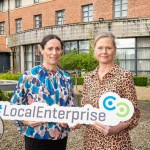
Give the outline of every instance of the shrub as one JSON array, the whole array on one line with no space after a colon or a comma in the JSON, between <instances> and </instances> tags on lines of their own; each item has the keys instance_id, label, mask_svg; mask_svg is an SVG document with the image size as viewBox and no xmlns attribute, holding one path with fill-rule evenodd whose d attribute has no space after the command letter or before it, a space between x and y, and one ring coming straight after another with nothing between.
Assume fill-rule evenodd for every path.
<instances>
[{"instance_id":1,"label":"shrub","mask_svg":"<svg viewBox=\"0 0 150 150\"><path fill-rule=\"evenodd\" d=\"M148 84L148 77L140 76L134 76L134 84L138 86L147 86Z\"/></svg>"},{"instance_id":2,"label":"shrub","mask_svg":"<svg viewBox=\"0 0 150 150\"><path fill-rule=\"evenodd\" d=\"M98 62L93 56L93 52L94 52L92 48L92 46L89 51L89 53L77 53L77 51L75 50L73 50L69 53L62 56L60 60L60 65L61 65L63 69L68 70L80 70L84 69L86 73L87 72L94 70L97 67L99 63ZM119 65L119 60L118 56L116 56L115 61L115 63Z\"/></svg>"},{"instance_id":3,"label":"shrub","mask_svg":"<svg viewBox=\"0 0 150 150\"><path fill-rule=\"evenodd\" d=\"M84 79L83 77L78 77L77 80L78 85L83 85Z\"/></svg>"},{"instance_id":4,"label":"shrub","mask_svg":"<svg viewBox=\"0 0 150 150\"><path fill-rule=\"evenodd\" d=\"M147 86L148 84L148 77L138 76L134 76L134 84L137 86ZM84 81L84 77L77 77L77 85L83 85ZM75 77L72 77L72 81L75 86Z\"/></svg>"},{"instance_id":5,"label":"shrub","mask_svg":"<svg viewBox=\"0 0 150 150\"><path fill-rule=\"evenodd\" d=\"M19 80L19 79L21 75L20 73L16 74L12 74L11 72L7 72L7 73L0 74L0 79L5 80Z\"/></svg>"},{"instance_id":6,"label":"shrub","mask_svg":"<svg viewBox=\"0 0 150 150\"><path fill-rule=\"evenodd\" d=\"M91 49L89 53L76 53L78 52L74 50L69 53L62 56L60 60L60 65L64 68L62 69L69 70L80 70L85 69L86 73L88 71L94 70L98 64L98 62L94 59L93 55L93 51Z\"/></svg>"},{"instance_id":7,"label":"shrub","mask_svg":"<svg viewBox=\"0 0 150 150\"><path fill-rule=\"evenodd\" d=\"M11 98L13 94L13 92L4 92L0 90L0 101L10 101Z\"/></svg>"},{"instance_id":8,"label":"shrub","mask_svg":"<svg viewBox=\"0 0 150 150\"><path fill-rule=\"evenodd\" d=\"M150 85L150 75L148 78L148 85Z\"/></svg>"},{"instance_id":9,"label":"shrub","mask_svg":"<svg viewBox=\"0 0 150 150\"><path fill-rule=\"evenodd\" d=\"M75 77L72 77L72 82L74 86L75 84Z\"/></svg>"},{"instance_id":10,"label":"shrub","mask_svg":"<svg viewBox=\"0 0 150 150\"><path fill-rule=\"evenodd\" d=\"M0 101L4 101L5 100L5 96L4 92L0 90Z\"/></svg>"},{"instance_id":11,"label":"shrub","mask_svg":"<svg viewBox=\"0 0 150 150\"><path fill-rule=\"evenodd\" d=\"M9 101L10 101L14 93L15 92L7 92L7 97Z\"/></svg>"},{"instance_id":12,"label":"shrub","mask_svg":"<svg viewBox=\"0 0 150 150\"><path fill-rule=\"evenodd\" d=\"M77 77L77 85L83 85L84 81L84 78L82 77ZM74 86L75 84L75 77L72 77L72 80Z\"/></svg>"}]
</instances>

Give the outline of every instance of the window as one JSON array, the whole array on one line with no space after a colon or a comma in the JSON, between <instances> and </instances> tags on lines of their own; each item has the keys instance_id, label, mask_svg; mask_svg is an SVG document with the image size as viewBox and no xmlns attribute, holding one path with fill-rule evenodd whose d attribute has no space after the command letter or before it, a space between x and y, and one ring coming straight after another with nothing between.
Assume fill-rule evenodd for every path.
<instances>
[{"instance_id":1,"label":"window","mask_svg":"<svg viewBox=\"0 0 150 150\"><path fill-rule=\"evenodd\" d=\"M137 38L137 69L138 75L148 75L146 76L150 75L150 38L148 37L144 37L142 38Z\"/></svg>"},{"instance_id":2,"label":"window","mask_svg":"<svg viewBox=\"0 0 150 150\"><path fill-rule=\"evenodd\" d=\"M121 67L133 72L137 75L144 75L149 76L150 74L150 38L148 37L144 37L140 38L130 38L118 39L116 40L117 46L117 55L119 59L119 62Z\"/></svg>"},{"instance_id":3,"label":"window","mask_svg":"<svg viewBox=\"0 0 150 150\"><path fill-rule=\"evenodd\" d=\"M83 40L79 41L68 41L64 42L65 44L65 54L66 54L74 50L75 50L79 53L83 52L87 52L85 53L89 52L89 41L85 40L81 41Z\"/></svg>"},{"instance_id":4,"label":"window","mask_svg":"<svg viewBox=\"0 0 150 150\"><path fill-rule=\"evenodd\" d=\"M18 62L21 62L21 51L20 46L16 46L15 48L14 46L13 56L12 54L13 60L13 68L14 70L19 71L21 70L21 63Z\"/></svg>"},{"instance_id":5,"label":"window","mask_svg":"<svg viewBox=\"0 0 150 150\"><path fill-rule=\"evenodd\" d=\"M127 0L114 0L114 17L117 18L127 17Z\"/></svg>"},{"instance_id":6,"label":"window","mask_svg":"<svg viewBox=\"0 0 150 150\"><path fill-rule=\"evenodd\" d=\"M35 15L34 18L34 28L38 28L42 27L42 15Z\"/></svg>"},{"instance_id":7,"label":"window","mask_svg":"<svg viewBox=\"0 0 150 150\"><path fill-rule=\"evenodd\" d=\"M78 46L77 41L68 41L70 42L65 42L65 53L68 53L74 50L78 51Z\"/></svg>"},{"instance_id":8,"label":"window","mask_svg":"<svg viewBox=\"0 0 150 150\"><path fill-rule=\"evenodd\" d=\"M33 54L32 45L28 45L27 47L26 45L25 52L25 69L27 70L31 69L33 65L32 60L33 62Z\"/></svg>"},{"instance_id":9,"label":"window","mask_svg":"<svg viewBox=\"0 0 150 150\"><path fill-rule=\"evenodd\" d=\"M122 39L116 39L117 49L117 55L119 59L119 62L121 67L126 69L132 72L135 72L135 65L136 67L135 60L136 59L135 56L136 58L135 52L136 54L135 49L135 38L126 38Z\"/></svg>"},{"instance_id":10,"label":"window","mask_svg":"<svg viewBox=\"0 0 150 150\"><path fill-rule=\"evenodd\" d=\"M86 22L93 21L93 5L91 4L89 5L83 6L82 9L83 22Z\"/></svg>"},{"instance_id":11,"label":"window","mask_svg":"<svg viewBox=\"0 0 150 150\"><path fill-rule=\"evenodd\" d=\"M18 19L16 19L16 32L18 33L22 31L22 19L20 18Z\"/></svg>"},{"instance_id":12,"label":"window","mask_svg":"<svg viewBox=\"0 0 150 150\"><path fill-rule=\"evenodd\" d=\"M15 6L16 8L21 7L21 0L15 0Z\"/></svg>"},{"instance_id":13,"label":"window","mask_svg":"<svg viewBox=\"0 0 150 150\"><path fill-rule=\"evenodd\" d=\"M40 45L33 45L33 59L34 63L33 61L33 66L35 66L39 65L43 63L43 56L41 54L40 49Z\"/></svg>"},{"instance_id":14,"label":"window","mask_svg":"<svg viewBox=\"0 0 150 150\"><path fill-rule=\"evenodd\" d=\"M89 41L83 40L85 41L79 41L79 53L84 52L88 53L89 51Z\"/></svg>"},{"instance_id":15,"label":"window","mask_svg":"<svg viewBox=\"0 0 150 150\"><path fill-rule=\"evenodd\" d=\"M41 46L37 45L28 45L26 46L25 47L25 69L28 70L32 68L34 66L36 66L42 64L43 60L43 58L40 52L40 48L39 47Z\"/></svg>"},{"instance_id":16,"label":"window","mask_svg":"<svg viewBox=\"0 0 150 150\"><path fill-rule=\"evenodd\" d=\"M59 10L61 11L56 11L56 23L57 25L61 25L64 24L64 10Z\"/></svg>"},{"instance_id":17,"label":"window","mask_svg":"<svg viewBox=\"0 0 150 150\"><path fill-rule=\"evenodd\" d=\"M4 11L4 0L0 0L0 11Z\"/></svg>"},{"instance_id":18,"label":"window","mask_svg":"<svg viewBox=\"0 0 150 150\"><path fill-rule=\"evenodd\" d=\"M0 35L4 35L5 33L5 23L4 22L0 22Z\"/></svg>"},{"instance_id":19,"label":"window","mask_svg":"<svg viewBox=\"0 0 150 150\"><path fill-rule=\"evenodd\" d=\"M34 3L38 3L42 1L43 0L34 0Z\"/></svg>"}]
</instances>

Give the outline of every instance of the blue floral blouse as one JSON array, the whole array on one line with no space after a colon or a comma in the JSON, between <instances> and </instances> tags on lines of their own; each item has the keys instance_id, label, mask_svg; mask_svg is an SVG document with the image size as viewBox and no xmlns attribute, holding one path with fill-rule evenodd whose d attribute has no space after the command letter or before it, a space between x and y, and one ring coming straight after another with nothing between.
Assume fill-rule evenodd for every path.
<instances>
[{"instance_id":1,"label":"blue floral blouse","mask_svg":"<svg viewBox=\"0 0 150 150\"><path fill-rule=\"evenodd\" d=\"M20 78L17 85L13 96L11 100L11 103L21 105L29 105L34 102L44 102L48 104L49 105L57 104L61 106L67 106L69 107L74 106L73 100L74 98L73 87L71 78L69 74L58 68L57 68L56 72L47 70L42 66L38 65L40 66L36 66L30 70L25 72ZM19 128L19 131L26 136L38 139L51 139L53 140L62 139L67 136L70 130L68 126L67 128L60 127L58 123L51 122L45 123L39 126L33 128L29 126L26 126L21 123L21 121L16 121Z\"/></svg>"}]
</instances>

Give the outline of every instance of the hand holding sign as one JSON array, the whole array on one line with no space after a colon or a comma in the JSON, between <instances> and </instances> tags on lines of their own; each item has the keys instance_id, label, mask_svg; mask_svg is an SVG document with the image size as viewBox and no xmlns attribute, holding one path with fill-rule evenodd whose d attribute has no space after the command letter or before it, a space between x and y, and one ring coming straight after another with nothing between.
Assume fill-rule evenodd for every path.
<instances>
[{"instance_id":1,"label":"hand holding sign","mask_svg":"<svg viewBox=\"0 0 150 150\"><path fill-rule=\"evenodd\" d=\"M134 112L134 108L132 103L128 100L124 98L122 98L117 94L112 92L108 92L104 94L100 97L99 102L99 106L101 110L106 111L109 113L111 113L112 112L114 117L113 120L114 121L118 121L118 123L122 121L124 121L129 120L132 116ZM112 119L111 117L110 120Z\"/></svg>"},{"instance_id":2,"label":"hand holding sign","mask_svg":"<svg viewBox=\"0 0 150 150\"><path fill-rule=\"evenodd\" d=\"M92 124L97 121L98 121L105 125L109 125L114 126L118 124L123 121L125 121L131 118L133 114L134 110L132 103L129 100L121 98L117 94L112 92L107 92L109 93L106 93L100 97L99 102L100 109L96 108L95 108L91 105L88 104L83 107L65 107L59 106L55 104L51 106L49 106L44 103L39 103L35 102L30 105L12 105L11 106L9 102L2 102L1 100L0 104L2 109L0 111L0 115L2 119L15 120L38 121L47 122L53 122L66 123L71 126L79 123L80 124Z\"/></svg>"}]
</instances>

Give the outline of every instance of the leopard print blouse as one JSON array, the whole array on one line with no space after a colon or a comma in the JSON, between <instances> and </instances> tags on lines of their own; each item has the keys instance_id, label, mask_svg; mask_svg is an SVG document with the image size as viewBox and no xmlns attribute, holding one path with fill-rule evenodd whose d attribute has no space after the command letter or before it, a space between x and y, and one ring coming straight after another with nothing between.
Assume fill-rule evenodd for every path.
<instances>
[{"instance_id":1,"label":"leopard print blouse","mask_svg":"<svg viewBox=\"0 0 150 150\"><path fill-rule=\"evenodd\" d=\"M83 107L86 104L90 104L94 107L95 107L99 108L98 101L101 95L102 95L107 92L113 92L117 93L120 97L125 98L131 101L133 104L135 110L134 114L131 119L130 118L127 122L129 123L129 127L114 135L105 135L90 125L87 125L86 128L84 135L83 150L130 150L132 149L131 144L129 133L129 131L138 125L138 121L140 117L140 112L137 105L137 100L136 91L134 85L133 78L131 73L121 68L117 65L115 65L103 78L102 80L99 79L98 74L98 67L93 71L88 74L85 78L83 88L83 97L81 103Z\"/></svg>"}]
</instances>

